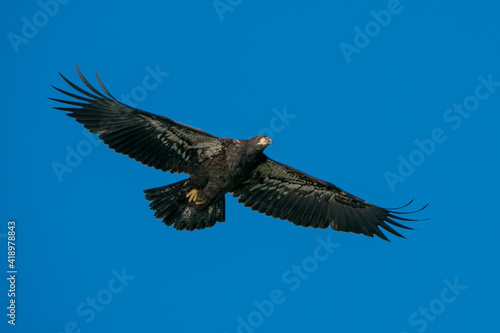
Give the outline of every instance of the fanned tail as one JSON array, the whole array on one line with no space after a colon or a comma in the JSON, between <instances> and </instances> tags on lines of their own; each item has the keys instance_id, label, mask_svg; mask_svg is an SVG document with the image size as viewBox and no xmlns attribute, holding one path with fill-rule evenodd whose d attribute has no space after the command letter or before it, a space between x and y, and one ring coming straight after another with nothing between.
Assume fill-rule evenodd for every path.
<instances>
[{"instance_id":1,"label":"fanned tail","mask_svg":"<svg viewBox=\"0 0 500 333\"><path fill-rule=\"evenodd\" d=\"M147 200L151 201L150 208L155 211L154 216L159 219L163 219L163 223L169 226L173 224L175 229L191 231L197 229L202 229L212 227L217 222L225 222L225 200L224 196L211 203L203 204L197 204L193 202L188 202L186 197L189 187L189 179L181 181L170 185L144 190Z\"/></svg>"}]
</instances>

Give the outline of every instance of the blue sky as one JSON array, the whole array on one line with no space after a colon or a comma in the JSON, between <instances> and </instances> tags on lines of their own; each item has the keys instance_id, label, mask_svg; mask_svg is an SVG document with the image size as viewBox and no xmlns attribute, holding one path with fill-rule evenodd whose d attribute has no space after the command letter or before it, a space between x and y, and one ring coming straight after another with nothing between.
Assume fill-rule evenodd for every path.
<instances>
[{"instance_id":1,"label":"blue sky","mask_svg":"<svg viewBox=\"0 0 500 333\"><path fill-rule=\"evenodd\" d=\"M497 330L500 304L498 245L498 132L500 101L499 5L451 1L339 1L335 2L222 0L170 2L98 2L43 0L4 4L1 26L3 111L0 115L2 154L0 229L0 269L7 278L7 221L16 222L16 328L7 323L9 281L0 282L1 332L408 332L464 332ZM63 113L50 108L56 104L45 97L62 97L50 85L66 88L58 72L77 82L75 61L93 84L96 70L110 92L123 101L223 137L248 138L259 133L271 135L275 143L265 151L272 158L326 180L370 202L385 207L398 207L415 198L414 209L431 203L418 217L431 220L410 225L420 230L404 232L408 239L391 238L391 243L363 236L301 227L254 212L226 196L226 222L198 232L179 232L154 219L142 190L175 182L187 176L159 172L112 151Z\"/></svg>"}]
</instances>

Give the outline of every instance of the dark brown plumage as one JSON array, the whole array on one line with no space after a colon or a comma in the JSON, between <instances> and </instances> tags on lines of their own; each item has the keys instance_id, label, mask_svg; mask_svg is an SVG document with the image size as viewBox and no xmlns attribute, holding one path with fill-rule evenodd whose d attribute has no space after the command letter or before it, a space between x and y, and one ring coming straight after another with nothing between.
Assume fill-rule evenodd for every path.
<instances>
[{"instance_id":1,"label":"dark brown plumage","mask_svg":"<svg viewBox=\"0 0 500 333\"><path fill-rule=\"evenodd\" d=\"M372 237L376 235L383 239L388 240L379 227L399 237L404 237L389 225L411 230L394 220L417 221L399 216L407 213L381 208L350 194L331 184L268 158L262 151L273 141L268 137L259 135L247 140L220 138L195 128L181 124L168 118L133 108L119 102L110 94L96 75L98 83L103 92L96 89L85 79L77 67L78 75L90 92L79 87L61 75L66 82L80 94L71 93L54 87L58 91L77 100L73 101L51 99L69 106L55 108L69 112L68 116L74 118L92 133L97 134L109 147L142 163L163 171L189 174L190 178L173 184L144 191L156 218L162 219L166 225L173 225L177 229L195 230L211 227L217 222L225 222L225 194L230 193L246 206L261 213L306 227L321 228L331 227L335 230L362 234Z\"/></svg>"}]
</instances>

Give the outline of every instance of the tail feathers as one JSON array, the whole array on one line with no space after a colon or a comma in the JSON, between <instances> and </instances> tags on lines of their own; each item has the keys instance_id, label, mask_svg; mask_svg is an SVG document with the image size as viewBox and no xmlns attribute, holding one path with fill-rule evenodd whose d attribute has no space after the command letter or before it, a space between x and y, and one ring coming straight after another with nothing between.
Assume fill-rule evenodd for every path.
<instances>
[{"instance_id":1,"label":"tail feathers","mask_svg":"<svg viewBox=\"0 0 500 333\"><path fill-rule=\"evenodd\" d=\"M150 208L156 211L154 216L159 219L163 219L163 223L169 226L173 224L175 229L180 230L187 230L191 231L197 229L202 229L212 227L217 222L225 222L225 200L224 196L209 204L198 205L193 202L189 203L185 196L187 192L186 184L189 180L184 180L173 184L161 187L150 189L144 191L147 200L151 201Z\"/></svg>"}]
</instances>

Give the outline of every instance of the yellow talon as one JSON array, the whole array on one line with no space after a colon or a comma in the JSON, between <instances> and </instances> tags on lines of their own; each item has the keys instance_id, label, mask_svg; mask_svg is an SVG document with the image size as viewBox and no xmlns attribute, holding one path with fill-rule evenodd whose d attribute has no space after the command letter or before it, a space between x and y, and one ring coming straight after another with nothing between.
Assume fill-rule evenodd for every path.
<instances>
[{"instance_id":1,"label":"yellow talon","mask_svg":"<svg viewBox=\"0 0 500 333\"><path fill-rule=\"evenodd\" d=\"M188 202L194 202L196 204L201 204L205 203L205 201L197 200L198 192L198 190L194 189L187 193L186 197L188 198Z\"/></svg>"},{"instance_id":2,"label":"yellow talon","mask_svg":"<svg viewBox=\"0 0 500 333\"><path fill-rule=\"evenodd\" d=\"M188 193L187 193L186 197L187 197L189 202L195 201L197 197L198 191L199 190L194 189L192 190Z\"/></svg>"}]
</instances>

